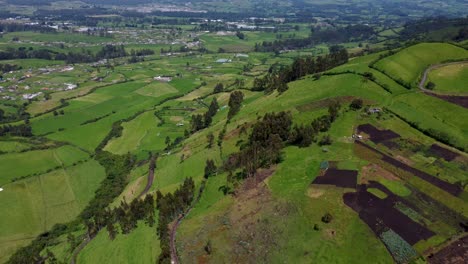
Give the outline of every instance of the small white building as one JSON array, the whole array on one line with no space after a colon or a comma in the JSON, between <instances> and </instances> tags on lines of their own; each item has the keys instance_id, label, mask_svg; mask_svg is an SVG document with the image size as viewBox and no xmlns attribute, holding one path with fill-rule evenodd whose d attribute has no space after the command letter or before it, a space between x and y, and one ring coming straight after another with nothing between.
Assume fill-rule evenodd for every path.
<instances>
[{"instance_id":1,"label":"small white building","mask_svg":"<svg viewBox=\"0 0 468 264\"><path fill-rule=\"evenodd\" d=\"M168 82L172 81L172 78L167 76L159 76L152 78L156 81L163 82Z\"/></svg>"}]
</instances>

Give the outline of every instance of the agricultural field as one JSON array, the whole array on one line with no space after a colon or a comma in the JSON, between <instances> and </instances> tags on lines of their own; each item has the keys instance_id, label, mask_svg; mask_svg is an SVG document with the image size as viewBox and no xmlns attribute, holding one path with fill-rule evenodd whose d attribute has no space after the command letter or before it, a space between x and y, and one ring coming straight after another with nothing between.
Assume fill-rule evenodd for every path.
<instances>
[{"instance_id":1,"label":"agricultural field","mask_svg":"<svg viewBox=\"0 0 468 264\"><path fill-rule=\"evenodd\" d=\"M434 91L443 93L458 94L464 94L468 93L468 88L466 84L468 81L468 64L466 61L465 63L449 65L434 69L429 73L427 82L432 82L436 85Z\"/></svg>"},{"instance_id":2,"label":"agricultural field","mask_svg":"<svg viewBox=\"0 0 468 264\"><path fill-rule=\"evenodd\" d=\"M434 64L455 60L460 60L468 58L468 53L465 49L452 45L444 43L423 43L408 48L380 60L375 64L375 68L388 75L409 85L415 87L420 77L426 68ZM431 56L426 56L429 52Z\"/></svg>"},{"instance_id":3,"label":"agricultural field","mask_svg":"<svg viewBox=\"0 0 468 264\"><path fill-rule=\"evenodd\" d=\"M339 9L357 1L284 2L267 11L258 1L208 2L200 12L200 1L189 4L120 6L91 5L86 2L63 4L72 9L65 11L56 3L23 12L51 17L49 22L34 24L35 18L16 17L0 22L0 203L3 214L0 224L0 263L275 263L440 263L467 255L466 249L456 245L466 242L468 226L468 90L467 50L462 39L464 18L404 21L395 13L382 13L380 4L357 3L342 17ZM411 11L407 16L418 17L433 9L432 0L418 3L428 9ZM253 16L261 11L270 15L264 18ZM8 2L8 13L17 10ZM238 10L253 10L240 16ZM285 15L276 17L279 7ZM71 15L66 21L61 12Z\"/></svg>"}]
</instances>

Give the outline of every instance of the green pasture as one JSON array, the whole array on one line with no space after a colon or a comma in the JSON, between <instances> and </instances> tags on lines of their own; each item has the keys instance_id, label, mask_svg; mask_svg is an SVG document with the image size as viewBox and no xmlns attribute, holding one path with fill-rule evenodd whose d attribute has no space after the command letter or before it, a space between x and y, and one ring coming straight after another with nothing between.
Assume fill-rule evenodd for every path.
<instances>
[{"instance_id":1,"label":"green pasture","mask_svg":"<svg viewBox=\"0 0 468 264\"><path fill-rule=\"evenodd\" d=\"M111 241L106 230L104 229L99 232L96 238L91 241L78 256L77 263L89 264L100 263L139 263L143 264L150 263L155 263L160 253L160 248L158 236L157 236L155 227L150 227L146 224L140 221L137 228L133 230L130 234L118 234L115 239Z\"/></svg>"},{"instance_id":2,"label":"green pasture","mask_svg":"<svg viewBox=\"0 0 468 264\"><path fill-rule=\"evenodd\" d=\"M0 248L1 256L8 256L13 253L17 246L23 245L40 233L50 229L55 223L64 223L75 218L94 196L94 192L97 188L104 177L104 169L95 161L90 161L37 176L32 177L2 186L4 189L0 194L2 201L0 206L4 212L3 216L0 220L0 225L9 228L3 228L0 232Z\"/></svg>"},{"instance_id":3,"label":"green pasture","mask_svg":"<svg viewBox=\"0 0 468 264\"><path fill-rule=\"evenodd\" d=\"M438 92L449 93L464 94L468 93L468 61L467 63L450 65L444 66L433 70L429 72L428 78L428 82L432 82L436 85L434 91Z\"/></svg>"},{"instance_id":4,"label":"green pasture","mask_svg":"<svg viewBox=\"0 0 468 264\"><path fill-rule=\"evenodd\" d=\"M0 155L0 171L2 171L2 176L0 179L0 184L4 185L8 183L13 179L25 176L29 176L35 174L42 174L48 171L66 166L69 166L81 160L85 160L89 158L88 154L74 147L66 145L62 147L54 149L38 150L31 151L20 153L12 153Z\"/></svg>"},{"instance_id":5,"label":"green pasture","mask_svg":"<svg viewBox=\"0 0 468 264\"><path fill-rule=\"evenodd\" d=\"M379 70L389 75L395 79L400 79L416 87L416 84L426 68L431 65L451 60L456 60L468 58L468 51L454 45L443 43L421 43L404 49L391 56L379 60L375 65Z\"/></svg>"}]
</instances>

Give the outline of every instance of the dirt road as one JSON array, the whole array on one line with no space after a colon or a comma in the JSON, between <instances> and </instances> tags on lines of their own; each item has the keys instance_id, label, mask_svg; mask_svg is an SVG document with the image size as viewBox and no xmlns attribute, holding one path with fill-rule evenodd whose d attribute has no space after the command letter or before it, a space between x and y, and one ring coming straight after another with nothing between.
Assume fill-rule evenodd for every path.
<instances>
[{"instance_id":1,"label":"dirt road","mask_svg":"<svg viewBox=\"0 0 468 264\"><path fill-rule=\"evenodd\" d=\"M435 69L440 68L446 66L452 65L463 64L468 63L468 61L461 61L457 62L453 62L440 64L433 65L426 69L418 86L419 88L420 89L425 92L433 93L432 91L425 88L424 85L426 83L429 72Z\"/></svg>"}]
</instances>

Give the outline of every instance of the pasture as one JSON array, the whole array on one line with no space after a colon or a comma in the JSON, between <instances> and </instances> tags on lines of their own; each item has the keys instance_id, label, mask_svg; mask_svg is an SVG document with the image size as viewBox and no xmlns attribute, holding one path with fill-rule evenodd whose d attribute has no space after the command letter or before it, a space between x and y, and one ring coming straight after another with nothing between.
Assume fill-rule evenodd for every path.
<instances>
[{"instance_id":1,"label":"pasture","mask_svg":"<svg viewBox=\"0 0 468 264\"><path fill-rule=\"evenodd\" d=\"M468 85L467 87L468 79L468 61L467 63L457 64L444 66L433 70L429 73L428 77L428 81L432 82L436 85L434 91L437 92L455 94L468 94Z\"/></svg>"},{"instance_id":2,"label":"pasture","mask_svg":"<svg viewBox=\"0 0 468 264\"><path fill-rule=\"evenodd\" d=\"M18 247L27 243L40 233L50 229L55 223L64 223L74 219L94 196L94 192L97 188L104 177L104 169L95 161L91 160L77 165L57 170L47 173L27 178L16 182L3 185L4 191L0 192L1 201L1 209L4 213L0 221L0 225L9 228L3 228L0 232L0 250L2 258L7 257L15 251Z\"/></svg>"},{"instance_id":3,"label":"pasture","mask_svg":"<svg viewBox=\"0 0 468 264\"><path fill-rule=\"evenodd\" d=\"M414 87L425 69L431 65L452 60L460 60L468 57L468 51L459 47L450 44L442 43L420 43L397 52L396 54L386 57L378 61L375 65L376 68L395 79L400 79L404 82L409 84Z\"/></svg>"}]
</instances>

